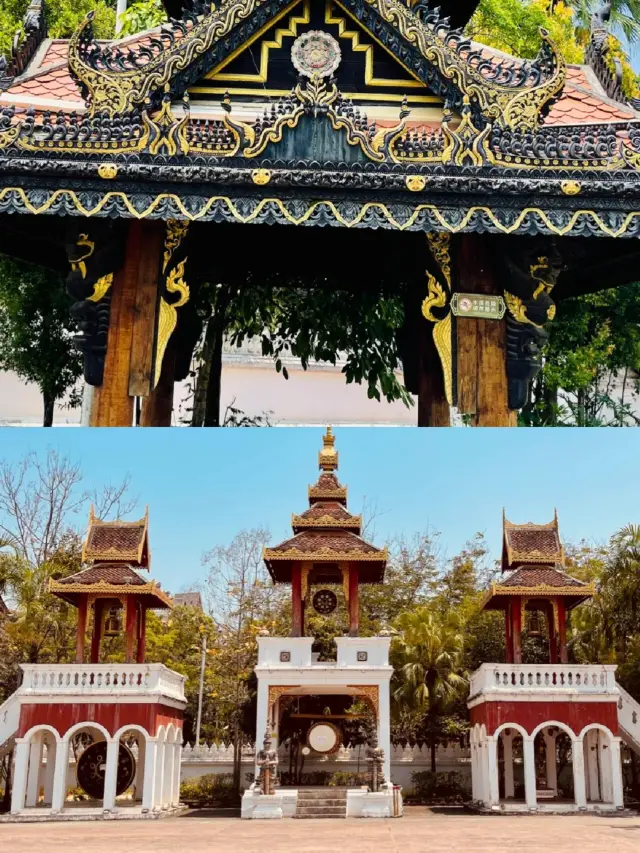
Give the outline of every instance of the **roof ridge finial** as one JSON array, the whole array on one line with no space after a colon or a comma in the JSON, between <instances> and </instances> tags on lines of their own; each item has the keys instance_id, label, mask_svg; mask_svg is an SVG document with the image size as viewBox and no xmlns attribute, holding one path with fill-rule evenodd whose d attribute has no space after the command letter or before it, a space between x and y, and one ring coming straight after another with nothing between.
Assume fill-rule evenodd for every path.
<instances>
[{"instance_id":1,"label":"roof ridge finial","mask_svg":"<svg viewBox=\"0 0 640 853\"><path fill-rule=\"evenodd\" d=\"M335 447L335 438L331 426L327 424L326 431L322 438L323 446L318 455L319 468L326 472L331 472L338 469L338 453Z\"/></svg>"}]
</instances>

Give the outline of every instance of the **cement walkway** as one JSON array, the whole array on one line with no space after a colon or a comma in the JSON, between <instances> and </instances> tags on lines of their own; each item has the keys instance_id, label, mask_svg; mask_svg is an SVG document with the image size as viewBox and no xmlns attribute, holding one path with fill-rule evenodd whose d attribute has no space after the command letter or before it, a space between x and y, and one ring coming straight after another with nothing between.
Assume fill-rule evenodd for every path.
<instances>
[{"instance_id":1,"label":"cement walkway","mask_svg":"<svg viewBox=\"0 0 640 853\"><path fill-rule=\"evenodd\" d=\"M405 818L392 820L315 820L247 821L231 818L204 818L195 814L160 821L130 821L41 824L0 824L0 850L15 853L74 853L79 850L97 853L235 853L384 853L422 853L470 853L477 851L498 853L606 853L610 851L636 853L640 850L640 817L554 816L478 816L461 813L438 814L417 807L406 810Z\"/></svg>"}]
</instances>

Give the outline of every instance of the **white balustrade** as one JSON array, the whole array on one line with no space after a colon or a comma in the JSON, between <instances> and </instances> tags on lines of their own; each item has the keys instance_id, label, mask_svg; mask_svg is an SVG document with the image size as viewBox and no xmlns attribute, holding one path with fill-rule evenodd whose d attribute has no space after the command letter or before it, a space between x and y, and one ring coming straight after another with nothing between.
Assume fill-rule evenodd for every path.
<instances>
[{"instance_id":1,"label":"white balustrade","mask_svg":"<svg viewBox=\"0 0 640 853\"><path fill-rule=\"evenodd\" d=\"M548 665L510 664L483 664L470 678L470 698L483 694L534 692L593 694L604 694L617 695L618 691L615 679L616 665L585 665L555 664Z\"/></svg>"},{"instance_id":2,"label":"white balustrade","mask_svg":"<svg viewBox=\"0 0 640 853\"><path fill-rule=\"evenodd\" d=\"M16 695L26 696L33 695L42 695L53 696L59 695L100 696L139 695L143 696L158 695L179 701L185 702L184 687L185 677L160 664L115 664L24 664L20 666L23 672L23 682Z\"/></svg>"}]
</instances>

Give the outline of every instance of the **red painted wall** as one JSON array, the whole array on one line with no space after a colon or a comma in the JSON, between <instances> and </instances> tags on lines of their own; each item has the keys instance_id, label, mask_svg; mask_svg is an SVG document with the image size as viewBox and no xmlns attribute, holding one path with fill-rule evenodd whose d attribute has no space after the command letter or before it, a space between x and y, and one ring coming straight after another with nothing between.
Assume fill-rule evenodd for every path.
<instances>
[{"instance_id":1,"label":"red painted wall","mask_svg":"<svg viewBox=\"0 0 640 853\"><path fill-rule=\"evenodd\" d=\"M618 719L616 701L598 702L545 702L487 701L470 709L471 725L484 723L488 734L493 734L498 727L505 723L518 723L530 734L541 723L556 721L564 723L577 735L588 724L599 723L608 727L614 736L618 736Z\"/></svg>"},{"instance_id":2,"label":"red painted wall","mask_svg":"<svg viewBox=\"0 0 640 853\"><path fill-rule=\"evenodd\" d=\"M141 725L150 735L155 736L159 727L163 725L167 726L171 721L181 728L182 711L156 703L123 704L119 703L51 703L42 704L22 704L18 736L23 737L33 726L46 724L54 727L62 737L69 728L78 723L87 721L101 724L112 735L124 725Z\"/></svg>"}]
</instances>

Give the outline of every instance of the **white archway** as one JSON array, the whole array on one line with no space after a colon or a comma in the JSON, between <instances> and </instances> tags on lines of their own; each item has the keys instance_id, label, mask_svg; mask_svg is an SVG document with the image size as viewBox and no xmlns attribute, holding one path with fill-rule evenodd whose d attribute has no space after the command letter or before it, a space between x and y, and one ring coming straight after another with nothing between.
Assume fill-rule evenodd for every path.
<instances>
[{"instance_id":1,"label":"white archway","mask_svg":"<svg viewBox=\"0 0 640 853\"><path fill-rule=\"evenodd\" d=\"M622 766L620 752L620 739L614 736L609 728L600 723L592 723L585 726L580 733L576 749L580 749L584 758L584 781L586 802L603 804L623 808Z\"/></svg>"},{"instance_id":2,"label":"white archway","mask_svg":"<svg viewBox=\"0 0 640 853\"><path fill-rule=\"evenodd\" d=\"M521 785L525 786L526 778L524 774L525 752L525 741L529 736L524 727L516 723L503 723L496 730L494 734L495 740L496 770L499 774L499 748L502 743L503 761L503 794L505 800L516 801L516 784L514 742L518 737L521 741L521 747L523 775ZM498 779L498 799L500 799L500 779ZM526 799L521 796L522 802Z\"/></svg>"},{"instance_id":3,"label":"white archway","mask_svg":"<svg viewBox=\"0 0 640 853\"><path fill-rule=\"evenodd\" d=\"M532 732L532 750L535 762L536 750L543 759L539 772L535 771L535 808L549 801L568 800L579 807L583 780L582 763L575 758L581 748L576 734L570 726L557 720L549 720L537 725ZM571 763L571 773L562 780L561 775L566 765L558 768L558 739L566 738L568 742L566 753L567 762Z\"/></svg>"}]
</instances>

